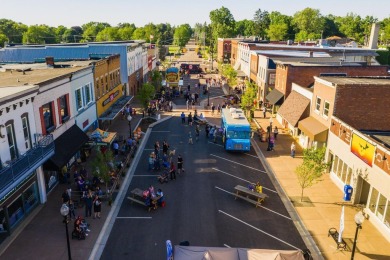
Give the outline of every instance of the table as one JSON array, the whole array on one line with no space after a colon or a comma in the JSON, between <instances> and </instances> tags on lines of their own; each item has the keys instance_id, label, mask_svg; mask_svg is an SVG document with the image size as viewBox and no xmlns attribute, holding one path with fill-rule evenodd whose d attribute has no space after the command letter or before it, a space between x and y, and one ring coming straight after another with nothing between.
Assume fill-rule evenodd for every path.
<instances>
[{"instance_id":1,"label":"table","mask_svg":"<svg viewBox=\"0 0 390 260\"><path fill-rule=\"evenodd\" d=\"M145 191L139 188L136 188L131 191L131 194L133 198L137 197L141 199L143 200L141 201L145 201L145 198L143 196L143 191ZM158 208L158 202L157 204L158 200L162 197L160 196L156 196L152 198L151 197L153 208L156 209Z\"/></svg>"},{"instance_id":2,"label":"table","mask_svg":"<svg viewBox=\"0 0 390 260\"><path fill-rule=\"evenodd\" d=\"M246 187L240 185L236 185L234 188L236 191L236 195L235 199L240 198L241 198L256 205L256 207L261 205L261 203L269 196L263 193L259 193L251 190Z\"/></svg>"}]
</instances>

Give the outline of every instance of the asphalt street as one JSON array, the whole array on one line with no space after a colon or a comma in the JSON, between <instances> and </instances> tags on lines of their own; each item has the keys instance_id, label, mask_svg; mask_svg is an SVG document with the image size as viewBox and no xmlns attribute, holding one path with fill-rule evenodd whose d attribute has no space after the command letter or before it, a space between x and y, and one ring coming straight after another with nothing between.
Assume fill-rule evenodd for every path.
<instances>
[{"instance_id":1,"label":"asphalt street","mask_svg":"<svg viewBox=\"0 0 390 260\"><path fill-rule=\"evenodd\" d=\"M178 114L170 119L155 126L151 133L136 169L126 196L130 196L130 191L135 188L146 189L151 183L157 189L163 190L166 203L166 207L148 212L144 206L124 200L102 255L101 259L163 259L166 255L165 241L169 239L174 244L178 244L183 241L188 241L194 246L261 248L286 250L291 249L304 249L305 245L294 225L253 149L250 153L229 153L224 150L221 143L214 144L205 138L204 130L201 133L200 140L192 145L188 143L188 131L194 132L194 127L181 124ZM164 184L158 183L156 176L160 173L148 171L147 158L152 151L154 142L167 140L171 147L176 150L175 162L178 154L183 155L185 172L177 176L177 179ZM240 199L235 200L233 193L235 185L247 186L249 182L258 182L264 186L263 190L269 197L258 209L252 204Z\"/></svg>"}]
</instances>

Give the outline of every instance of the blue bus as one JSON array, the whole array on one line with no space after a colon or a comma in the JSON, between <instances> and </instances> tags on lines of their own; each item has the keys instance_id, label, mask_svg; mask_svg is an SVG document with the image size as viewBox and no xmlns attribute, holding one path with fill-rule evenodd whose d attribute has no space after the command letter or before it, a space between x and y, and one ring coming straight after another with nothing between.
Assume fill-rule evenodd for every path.
<instances>
[{"instance_id":1,"label":"blue bus","mask_svg":"<svg viewBox=\"0 0 390 260\"><path fill-rule=\"evenodd\" d=\"M222 109L222 118L221 127L223 131L222 139L224 144L225 150L232 151L243 151L245 152L250 151L250 142L251 130L250 125L243 112L241 109L233 108L228 109Z\"/></svg>"}]
</instances>

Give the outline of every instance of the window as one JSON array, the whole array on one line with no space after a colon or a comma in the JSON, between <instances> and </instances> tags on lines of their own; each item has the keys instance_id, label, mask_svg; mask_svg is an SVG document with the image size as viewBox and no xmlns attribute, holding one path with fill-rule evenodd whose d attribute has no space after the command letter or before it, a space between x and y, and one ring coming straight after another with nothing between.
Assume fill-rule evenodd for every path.
<instances>
[{"instance_id":1,"label":"window","mask_svg":"<svg viewBox=\"0 0 390 260\"><path fill-rule=\"evenodd\" d=\"M53 109L52 102L49 102L42 106L42 116L44 123L44 127L47 132L51 132L49 131L55 126L54 124L53 113Z\"/></svg>"},{"instance_id":2,"label":"window","mask_svg":"<svg viewBox=\"0 0 390 260\"><path fill-rule=\"evenodd\" d=\"M83 106L83 102L82 89L80 88L81 89L77 89L75 93L76 99L76 109L78 110L82 109L84 105Z\"/></svg>"},{"instance_id":3,"label":"window","mask_svg":"<svg viewBox=\"0 0 390 260\"><path fill-rule=\"evenodd\" d=\"M387 204L387 208L386 213L384 218L384 222L386 226L390 228L390 200L388 200Z\"/></svg>"},{"instance_id":4,"label":"window","mask_svg":"<svg viewBox=\"0 0 390 260\"><path fill-rule=\"evenodd\" d=\"M319 97L317 97L316 100L316 105L315 109L316 111L320 111L321 102L321 98Z\"/></svg>"},{"instance_id":5,"label":"window","mask_svg":"<svg viewBox=\"0 0 390 260\"><path fill-rule=\"evenodd\" d=\"M30 149L32 145L31 143L30 130L28 116L26 115L24 116L22 116L22 124L24 139L26 151Z\"/></svg>"},{"instance_id":6,"label":"window","mask_svg":"<svg viewBox=\"0 0 390 260\"><path fill-rule=\"evenodd\" d=\"M324 104L323 115L326 117L328 117L330 104L328 101L325 101Z\"/></svg>"},{"instance_id":7,"label":"window","mask_svg":"<svg viewBox=\"0 0 390 260\"><path fill-rule=\"evenodd\" d=\"M6 125L6 129L8 141L9 148L11 160L18 158L18 155L16 141L15 136L13 123L10 123Z\"/></svg>"},{"instance_id":8,"label":"window","mask_svg":"<svg viewBox=\"0 0 390 260\"><path fill-rule=\"evenodd\" d=\"M68 106L67 95L63 95L65 96L61 96L58 101L59 111L60 115L61 123L65 123L69 118L69 113Z\"/></svg>"},{"instance_id":9,"label":"window","mask_svg":"<svg viewBox=\"0 0 390 260\"><path fill-rule=\"evenodd\" d=\"M380 194L379 199L376 215L377 215L379 219L383 220L385 209L387 202L386 196L385 198L382 194Z\"/></svg>"},{"instance_id":10,"label":"window","mask_svg":"<svg viewBox=\"0 0 390 260\"><path fill-rule=\"evenodd\" d=\"M85 104L90 104L88 103L92 102L91 84L89 82L88 84L84 86L85 102Z\"/></svg>"},{"instance_id":11,"label":"window","mask_svg":"<svg viewBox=\"0 0 390 260\"><path fill-rule=\"evenodd\" d=\"M99 79L96 79L95 83L96 93L97 98L100 98L100 94L101 96L100 92L99 83Z\"/></svg>"},{"instance_id":12,"label":"window","mask_svg":"<svg viewBox=\"0 0 390 260\"><path fill-rule=\"evenodd\" d=\"M376 209L378 197L378 191L374 188L372 188L371 196L370 199L369 204L369 208L374 214Z\"/></svg>"}]
</instances>

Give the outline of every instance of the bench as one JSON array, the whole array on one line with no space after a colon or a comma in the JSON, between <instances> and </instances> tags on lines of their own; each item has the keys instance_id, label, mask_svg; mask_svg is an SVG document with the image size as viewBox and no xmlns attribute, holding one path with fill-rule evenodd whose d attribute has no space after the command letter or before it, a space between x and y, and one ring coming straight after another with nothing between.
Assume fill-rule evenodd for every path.
<instances>
[{"instance_id":1,"label":"bench","mask_svg":"<svg viewBox=\"0 0 390 260\"><path fill-rule=\"evenodd\" d=\"M135 202L148 208L148 212L149 211L153 208L148 206L145 204L146 203L133 197L129 197L131 196L127 197L127 199L129 199L132 203Z\"/></svg>"},{"instance_id":2,"label":"bench","mask_svg":"<svg viewBox=\"0 0 390 260\"><path fill-rule=\"evenodd\" d=\"M328 238L330 235L337 244L337 249L338 249L342 248L340 249L346 250L347 244L346 246L346 242L342 239L342 241L340 242L338 242L339 233L336 228L330 228L328 232Z\"/></svg>"},{"instance_id":3,"label":"bench","mask_svg":"<svg viewBox=\"0 0 390 260\"><path fill-rule=\"evenodd\" d=\"M237 185L233 188L237 191L236 192L235 196L243 199L256 205L256 207L261 205L262 202L267 198L268 198L268 195L261 193L249 190L248 188L240 185ZM244 195L239 195L242 194Z\"/></svg>"},{"instance_id":4,"label":"bench","mask_svg":"<svg viewBox=\"0 0 390 260\"><path fill-rule=\"evenodd\" d=\"M262 204L257 201L252 199L251 199L247 197L242 196L237 194L235 194L235 199L240 198L255 205L256 207L261 205Z\"/></svg>"}]
</instances>

